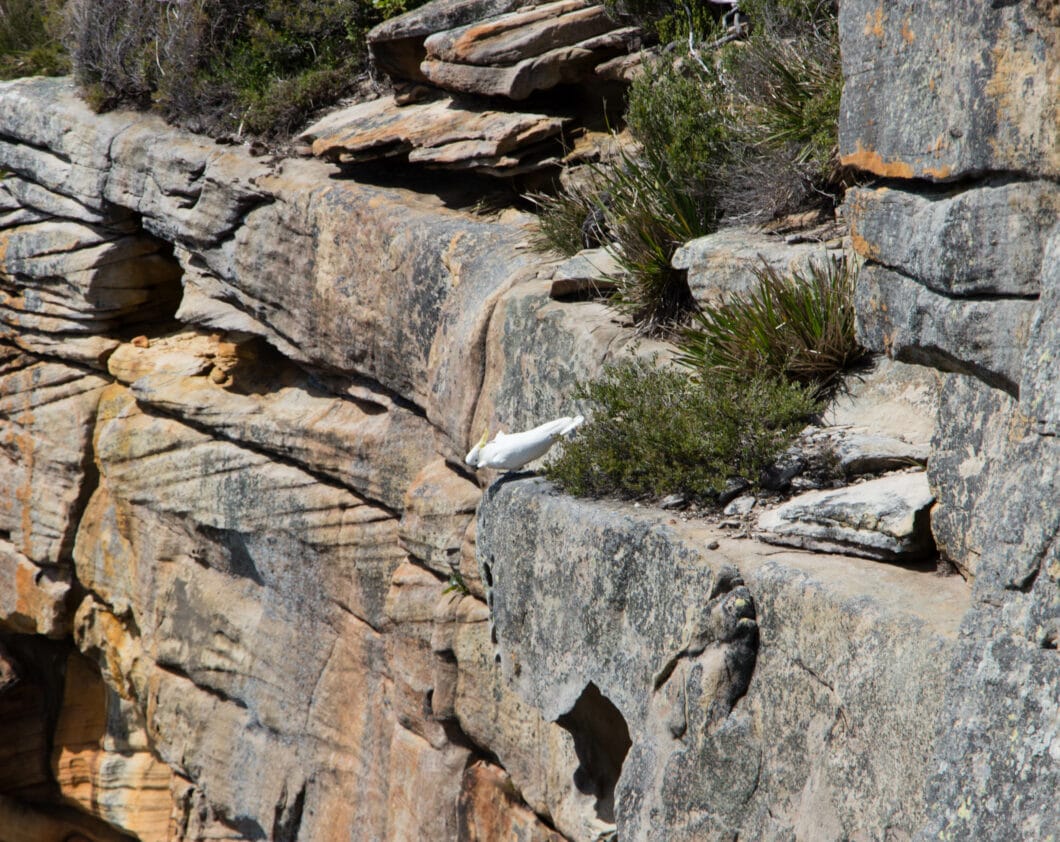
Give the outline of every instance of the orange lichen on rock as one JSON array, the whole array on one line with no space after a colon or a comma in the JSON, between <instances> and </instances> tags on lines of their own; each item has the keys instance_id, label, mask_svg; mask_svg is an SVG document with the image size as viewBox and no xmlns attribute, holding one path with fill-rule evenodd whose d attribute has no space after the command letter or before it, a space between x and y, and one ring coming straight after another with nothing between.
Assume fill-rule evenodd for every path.
<instances>
[{"instance_id":1,"label":"orange lichen on rock","mask_svg":"<svg viewBox=\"0 0 1060 842\"><path fill-rule=\"evenodd\" d=\"M841 163L845 166L853 167L873 173L880 176L898 178L911 178L915 177L914 167L904 161L886 161L877 151L866 149L858 139L855 152L842 156Z\"/></svg>"},{"instance_id":2,"label":"orange lichen on rock","mask_svg":"<svg viewBox=\"0 0 1060 842\"><path fill-rule=\"evenodd\" d=\"M885 34L883 24L883 4L877 7L874 13L868 13L866 16L866 24L864 29L864 33L867 37L871 35L882 40Z\"/></svg>"},{"instance_id":3,"label":"orange lichen on rock","mask_svg":"<svg viewBox=\"0 0 1060 842\"><path fill-rule=\"evenodd\" d=\"M856 228L852 228L850 236L853 247L856 253L863 258L873 260L878 259L879 255L879 248L874 244L869 242L857 232Z\"/></svg>"}]
</instances>

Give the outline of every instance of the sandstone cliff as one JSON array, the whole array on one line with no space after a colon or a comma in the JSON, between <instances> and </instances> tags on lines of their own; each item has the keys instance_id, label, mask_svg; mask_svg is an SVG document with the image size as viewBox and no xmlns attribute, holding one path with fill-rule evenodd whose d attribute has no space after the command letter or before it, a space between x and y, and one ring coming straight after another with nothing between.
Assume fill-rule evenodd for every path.
<instances>
[{"instance_id":1,"label":"sandstone cliff","mask_svg":"<svg viewBox=\"0 0 1060 842\"><path fill-rule=\"evenodd\" d=\"M664 512L568 499L537 478L488 482L465 471L461 456L484 426L516 428L568 411L573 384L636 344L603 303L551 298L552 282L591 275L589 260L550 261L527 248L527 216L510 211L489 217L448 207L427 174L402 187L374 185L332 165L380 155L504 176L544 166L566 115L458 114L436 99L395 127L393 108L328 117L311 132L317 158L271 158L176 130L143 113L92 114L67 80L24 79L0 87L0 397L0 840L272 840L919 839L1049 839L1059 825L1060 456L1058 107L1060 48L1055 4L1034 0L958 10L940 2L880 4L851 0L840 11L845 69L841 153L867 176L846 206L854 246L865 262L858 302L862 341L897 361L924 367L885 399L892 429L921 437L922 383L940 384L928 459L933 540L963 575L939 578L932 566L778 548ZM452 92L522 97L558 83L602 84L630 34L603 26L594 7L562 2L563 43L540 41L540 16L513 5L464 2L456 18L399 20L375 35L379 55ZM732 267L732 232L682 252L695 286ZM453 568L461 572L469 593L446 589Z\"/></svg>"}]
</instances>

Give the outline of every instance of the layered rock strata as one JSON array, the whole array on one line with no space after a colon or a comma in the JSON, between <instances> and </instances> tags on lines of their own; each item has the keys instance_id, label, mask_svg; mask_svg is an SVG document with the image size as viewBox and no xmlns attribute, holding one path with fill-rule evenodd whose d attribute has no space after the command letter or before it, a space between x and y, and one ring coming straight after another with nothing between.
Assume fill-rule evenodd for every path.
<instances>
[{"instance_id":1,"label":"layered rock strata","mask_svg":"<svg viewBox=\"0 0 1060 842\"><path fill-rule=\"evenodd\" d=\"M600 254L555 263L527 251L524 217L489 219L451 211L432 194L359 184L318 160L270 160L171 129L149 115L89 112L65 80L19 80L0 89L0 406L0 837L6 840L407 839L891 839L1040 838L1060 823L1057 813L1058 584L1057 407L1056 15L1041 1L955 11L936 3L881 6L842 3L846 88L841 143L846 162L880 178L851 195L852 240L865 262L858 302L861 336L876 350L938 370L942 388L926 479L908 510L931 509L932 539L964 576L937 577L931 561L898 563L772 547L657 512L569 500L540 480L470 476L461 457L483 428L521 428L570 410L573 384L631 349L634 338L591 293ZM562 2L563 44L539 39L540 8L466 0L395 18L372 36L379 59L413 79L427 56L464 69L488 58L497 75L599 38L596 7ZM744 235L689 246L684 258L703 298L747 282L725 254L754 261L767 244ZM921 444L931 426L910 410L926 387L909 379L892 418L867 430ZM345 131L377 132L381 150L406 149L411 132L346 116L328 123L338 139L327 154L360 154ZM507 154L508 135L470 132L419 148L488 141L483 161ZM801 255L779 250L766 258L781 266ZM841 401L834 423L853 423Z\"/></svg>"},{"instance_id":2,"label":"layered rock strata","mask_svg":"<svg viewBox=\"0 0 1060 842\"><path fill-rule=\"evenodd\" d=\"M596 67L630 50L637 41L637 29L617 25L608 15L603 5L585 0L560 0L556 2L524 3L437 0L377 26L367 38L378 67L398 78L429 82L445 90L481 96L523 100L536 91L545 90L563 83L581 83L591 78Z\"/></svg>"}]
</instances>

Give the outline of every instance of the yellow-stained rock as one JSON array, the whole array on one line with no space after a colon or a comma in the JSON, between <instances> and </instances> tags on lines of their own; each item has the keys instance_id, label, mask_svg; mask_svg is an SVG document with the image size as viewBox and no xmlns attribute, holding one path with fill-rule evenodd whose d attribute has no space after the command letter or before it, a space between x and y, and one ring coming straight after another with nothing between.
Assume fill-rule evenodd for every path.
<instances>
[{"instance_id":1,"label":"yellow-stained rock","mask_svg":"<svg viewBox=\"0 0 1060 842\"><path fill-rule=\"evenodd\" d=\"M178 829L171 790L174 772L147 748L134 749L130 739L117 746L107 731L108 704L116 704L115 696L109 694L97 668L82 655L75 653L68 658L63 702L55 732L52 759L53 772L64 798L88 814L99 818L137 837L142 842L163 842L177 838ZM135 730L135 720L126 715L122 718L129 730Z\"/></svg>"},{"instance_id":2,"label":"yellow-stained rock","mask_svg":"<svg viewBox=\"0 0 1060 842\"><path fill-rule=\"evenodd\" d=\"M6 533L13 548L34 563L56 564L67 558L72 545L79 502L86 481L85 458L97 405L106 380L77 366L44 361L0 345L0 534Z\"/></svg>"},{"instance_id":3,"label":"yellow-stained rock","mask_svg":"<svg viewBox=\"0 0 1060 842\"><path fill-rule=\"evenodd\" d=\"M517 840L521 842L562 842L563 837L549 828L521 801L509 775L501 768L485 761L477 761L468 767L464 774L459 804L459 838L468 842L492 842L496 840Z\"/></svg>"},{"instance_id":4,"label":"yellow-stained rock","mask_svg":"<svg viewBox=\"0 0 1060 842\"><path fill-rule=\"evenodd\" d=\"M278 355L260 340L245 334L204 333L187 330L155 339L147 348L126 342L111 357L107 366L114 377L128 385L141 405L175 415L219 435L290 460L307 469L324 474L370 500L400 511L407 487L426 464L435 458L435 433L421 416L394 402L385 392L362 385L332 395L325 392L303 371Z\"/></svg>"},{"instance_id":5,"label":"yellow-stained rock","mask_svg":"<svg viewBox=\"0 0 1060 842\"><path fill-rule=\"evenodd\" d=\"M68 568L51 566L41 567L28 560L8 542L0 539L0 631L24 634L39 634L57 638L66 636L70 629L69 605L70 577Z\"/></svg>"}]
</instances>

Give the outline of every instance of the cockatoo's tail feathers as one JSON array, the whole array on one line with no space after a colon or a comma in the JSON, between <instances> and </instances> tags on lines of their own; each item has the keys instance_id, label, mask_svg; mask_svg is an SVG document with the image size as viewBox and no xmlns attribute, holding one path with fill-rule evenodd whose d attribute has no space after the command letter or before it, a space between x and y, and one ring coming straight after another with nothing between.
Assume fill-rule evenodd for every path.
<instances>
[{"instance_id":1,"label":"cockatoo's tail feathers","mask_svg":"<svg viewBox=\"0 0 1060 842\"><path fill-rule=\"evenodd\" d=\"M563 434L566 435L572 432L582 425L585 420L582 415L578 415L570 419L570 421L563 430Z\"/></svg>"}]
</instances>

